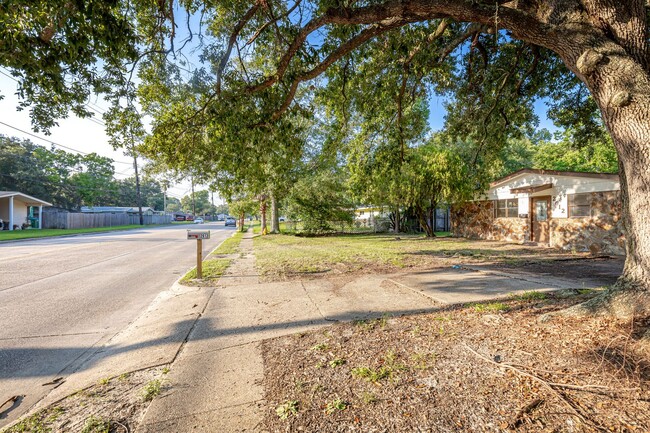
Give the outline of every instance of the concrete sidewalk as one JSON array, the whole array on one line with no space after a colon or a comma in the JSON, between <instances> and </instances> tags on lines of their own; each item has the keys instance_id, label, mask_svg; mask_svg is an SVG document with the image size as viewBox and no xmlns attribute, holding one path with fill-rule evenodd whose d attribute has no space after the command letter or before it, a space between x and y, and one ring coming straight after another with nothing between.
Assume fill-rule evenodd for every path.
<instances>
[{"instance_id":1,"label":"concrete sidewalk","mask_svg":"<svg viewBox=\"0 0 650 433\"><path fill-rule=\"evenodd\" d=\"M336 322L381 316L385 314L400 315L435 311L446 304L471 302L491 299L529 290L544 291L572 288L569 281L551 279L541 280L532 275L520 274L515 275L464 268L448 268L392 275L366 275L352 279L348 277L261 284L255 272L255 258L252 252L252 234L247 234L241 245L246 254L235 263L223 277L189 335L168 376L171 386L169 390L153 401L138 429L138 433L185 432L241 432L264 431L260 425L264 412L270 409L264 405L263 362L259 342L265 339L317 329Z\"/></svg>"},{"instance_id":2,"label":"concrete sidewalk","mask_svg":"<svg viewBox=\"0 0 650 433\"><path fill-rule=\"evenodd\" d=\"M258 343L269 338L312 330L329 325L336 321L396 314L430 311L439 306L436 302L409 289L387 281L385 277L366 277L355 281L331 280L300 282L260 283L254 272L255 259L252 253L252 237L248 234L241 243L246 255L235 263L223 277L168 375L172 387L152 403L138 429L138 433L183 432L240 432L261 431L264 391L260 384L263 378L263 362Z\"/></svg>"},{"instance_id":3,"label":"concrete sidewalk","mask_svg":"<svg viewBox=\"0 0 650 433\"><path fill-rule=\"evenodd\" d=\"M255 272L255 257L252 250L252 233L247 233L241 244L243 252L220 280L217 287L186 287L176 284L169 290L160 294L147 310L124 331L85 354L86 360L74 371L62 371L59 375L64 377L34 409L42 407L96 382L101 378L117 376L130 371L171 364L171 371L166 375L170 387L152 402L138 428L137 432L228 432L261 431L262 412L270 410L263 402L263 361L259 342L269 338L308 331L328 326L335 322L391 315L412 314L435 311L447 304L479 301L531 290L553 290L584 287L570 281L521 273L514 274L461 267L442 268L388 275L366 275L271 283L261 283Z\"/></svg>"}]
</instances>

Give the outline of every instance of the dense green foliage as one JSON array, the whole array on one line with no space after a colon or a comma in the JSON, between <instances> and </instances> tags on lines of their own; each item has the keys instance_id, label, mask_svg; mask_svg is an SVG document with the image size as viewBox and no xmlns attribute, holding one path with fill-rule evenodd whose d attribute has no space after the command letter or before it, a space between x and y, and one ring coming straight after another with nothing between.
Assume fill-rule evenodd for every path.
<instances>
[{"instance_id":1,"label":"dense green foliage","mask_svg":"<svg viewBox=\"0 0 650 433\"><path fill-rule=\"evenodd\" d=\"M301 221L303 230L307 232L326 232L352 223L354 204L344 192L345 188L344 181L339 174L328 171L321 171L309 176L305 176L297 182L287 200L289 204L287 208L287 214L291 220Z\"/></svg>"},{"instance_id":2,"label":"dense green foliage","mask_svg":"<svg viewBox=\"0 0 650 433\"><path fill-rule=\"evenodd\" d=\"M291 3L238 0L221 3L192 1L150 3L115 0L108 2L37 2L28 9L13 1L0 6L0 18L12 23L0 38L0 48L9 47L0 58L0 64L12 70L21 83L24 105L32 107L34 124L47 129L68 110L88 116L83 103L91 92L105 93L114 105L105 116L113 145L143 153L176 173L191 173L196 181L210 184L227 198L274 199L296 215L315 222L306 225L318 231L345 216L337 213L354 202L384 206L396 213L409 208L429 233L432 209L441 204L464 199L493 179L523 167L584 171L613 171L617 159L588 91L552 51L515 39L505 30L447 19L400 16L380 25L346 24L355 8L374 7L376 2L343 4L314 0ZM135 201L131 181L111 182L112 172L102 169L101 161L83 161L83 173L67 175L60 171L49 180L73 185L74 193L59 193L55 200L66 205L110 203L109 194L122 203ZM567 131L560 142L540 139L532 102L540 96L550 101L549 116ZM215 211L203 190L177 203L170 200L170 208L203 214ZM445 96L445 129L434 137L428 133L429 101ZM143 181L145 204L159 208L156 182ZM152 116L153 133L147 136L141 124L142 112ZM140 78L137 90L132 81L134 73Z\"/></svg>"},{"instance_id":3,"label":"dense green foliage","mask_svg":"<svg viewBox=\"0 0 650 433\"><path fill-rule=\"evenodd\" d=\"M114 179L114 170L111 159L93 153L86 155L74 154L56 149L48 149L25 140L0 136L0 190L18 191L42 199L62 208L77 210L82 206L137 206L137 201L135 181L133 177L120 180ZM159 183L152 179L146 178L141 180L141 190L143 204L162 211L163 201L162 191Z\"/></svg>"}]
</instances>

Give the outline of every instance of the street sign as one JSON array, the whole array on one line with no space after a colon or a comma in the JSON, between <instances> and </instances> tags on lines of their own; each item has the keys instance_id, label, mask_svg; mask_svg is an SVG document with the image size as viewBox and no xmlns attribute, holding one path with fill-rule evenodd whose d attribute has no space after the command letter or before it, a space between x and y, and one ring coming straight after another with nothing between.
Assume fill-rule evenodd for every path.
<instances>
[{"instance_id":1,"label":"street sign","mask_svg":"<svg viewBox=\"0 0 650 433\"><path fill-rule=\"evenodd\" d=\"M190 240L210 239L210 232L209 230L205 231L192 230L188 230L187 233L187 239Z\"/></svg>"}]
</instances>

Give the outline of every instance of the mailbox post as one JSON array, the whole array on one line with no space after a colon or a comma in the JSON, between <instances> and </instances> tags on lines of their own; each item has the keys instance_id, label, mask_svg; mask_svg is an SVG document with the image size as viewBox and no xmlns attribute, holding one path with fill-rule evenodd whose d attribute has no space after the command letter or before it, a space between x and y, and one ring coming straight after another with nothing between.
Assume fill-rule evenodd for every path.
<instances>
[{"instance_id":1,"label":"mailbox post","mask_svg":"<svg viewBox=\"0 0 650 433\"><path fill-rule=\"evenodd\" d=\"M210 239L210 231L187 230L187 239L189 240L196 239L197 243L197 255L196 278L198 279L202 279L202 239Z\"/></svg>"}]
</instances>

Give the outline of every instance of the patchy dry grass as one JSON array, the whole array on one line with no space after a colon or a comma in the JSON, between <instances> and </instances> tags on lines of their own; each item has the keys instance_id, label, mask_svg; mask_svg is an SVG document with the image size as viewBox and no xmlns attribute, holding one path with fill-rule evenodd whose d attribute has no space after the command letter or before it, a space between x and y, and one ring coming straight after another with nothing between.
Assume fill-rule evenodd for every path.
<instances>
[{"instance_id":1,"label":"patchy dry grass","mask_svg":"<svg viewBox=\"0 0 650 433\"><path fill-rule=\"evenodd\" d=\"M150 401L163 390L164 386L160 378L163 374L161 367L130 373L126 373L114 378L104 378L95 385L79 391L56 403L39 411L2 431L4 433L67 433L71 432L92 433L125 432L134 432L144 413ZM144 399L145 395L152 397Z\"/></svg>"},{"instance_id":2,"label":"patchy dry grass","mask_svg":"<svg viewBox=\"0 0 650 433\"><path fill-rule=\"evenodd\" d=\"M271 235L254 237L254 243L257 265L260 273L266 280L278 280L294 278L305 278L327 274L387 272L401 271L407 268L440 266L460 262L466 263L503 262L509 263L526 259L546 259L552 256L565 256L570 253L561 253L557 250L488 241L471 241L460 238L437 238L429 239L419 235L363 234L316 237L301 237L289 235Z\"/></svg>"},{"instance_id":3,"label":"patchy dry grass","mask_svg":"<svg viewBox=\"0 0 650 433\"><path fill-rule=\"evenodd\" d=\"M358 432L627 432L650 432L650 347L641 337L650 324L648 320L625 322L602 317L554 319L550 322L539 322L540 315L583 301L593 295L587 294L564 298L550 294L543 296L526 294L501 303L506 307L482 310L475 305L442 309L435 313L388 318L382 327L377 321L339 324L327 329L269 340L262 343L265 366L264 382L267 404L263 426L265 431Z\"/></svg>"}]
</instances>

